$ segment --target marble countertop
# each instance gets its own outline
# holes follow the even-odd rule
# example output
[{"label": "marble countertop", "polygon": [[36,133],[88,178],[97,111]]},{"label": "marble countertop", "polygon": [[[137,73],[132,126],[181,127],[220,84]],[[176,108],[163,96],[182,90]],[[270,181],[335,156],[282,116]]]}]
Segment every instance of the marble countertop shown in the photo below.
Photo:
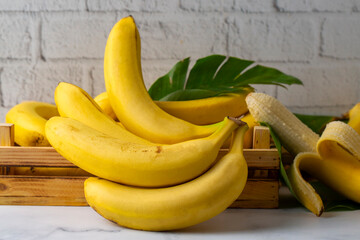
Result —
[{"label": "marble countertop", "polygon": [[280,209],[228,209],[219,215],[201,224],[179,231],[158,233],[133,230],[121,227],[103,218],[89,207],[58,207],[36,206],[0,206],[0,240],[16,239],[27,240],[37,240],[48,239],[53,240],[74,239],[78,240],[85,239],[89,240],[96,239],[102,240],[111,239],[148,239],[172,239],[176,240],[189,239],[256,239],[276,240],[283,239],[358,239],[360,235],[360,211],[325,212],[321,217],[317,217],[299,205],[290,196],[281,198]]}]

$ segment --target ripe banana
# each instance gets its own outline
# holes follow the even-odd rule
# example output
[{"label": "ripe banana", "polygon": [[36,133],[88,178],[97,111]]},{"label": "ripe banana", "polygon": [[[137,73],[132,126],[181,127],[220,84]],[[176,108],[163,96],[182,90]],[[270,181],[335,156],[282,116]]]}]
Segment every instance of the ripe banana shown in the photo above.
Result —
[{"label": "ripe banana", "polygon": [[360,103],[357,103],[357,104],[353,106],[353,108],[349,111],[348,116],[349,114],[349,120],[348,124],[353,128],[357,131],[356,132],[360,134]]},{"label": "ripe banana", "polygon": [[62,82],[58,84],[55,90],[55,102],[58,108],[61,117],[69,117],[79,121],[86,125],[110,136],[118,138],[126,142],[138,143],[145,144],[154,145],[148,141],[133,134],[125,129],[105,113],[103,111],[87,92],[75,85],[68,83]]},{"label": "ripe banana", "polygon": [[153,142],[169,144],[202,137],[209,136],[218,128],[218,124],[201,126],[195,125],[175,117],[167,113],[154,103],[148,93],[144,83],[142,75],[140,51],[140,37],[133,18],[130,16],[120,20],[113,28],[110,33],[106,45],[104,59],[104,74],[105,84],[111,105],[119,120],[128,130],[141,137]]},{"label": "ripe banana", "polygon": [[339,121],[335,121],[328,124],[325,129],[317,144],[317,153],[301,153],[297,155],[289,171],[289,177],[295,182],[300,184],[291,184],[295,186],[294,191],[304,206],[318,216],[320,216],[323,210],[323,203],[318,195],[309,183],[304,180],[301,174],[301,170],[305,171],[323,183],[327,185],[344,196],[360,204],[360,136],[351,126]]},{"label": "ripe banana", "polygon": [[247,127],[244,125],[236,130],[233,144],[229,152],[204,174],[188,182],[175,186],[163,188],[137,188],[123,185],[97,178],[92,177],[87,179],[84,185],[85,197],[90,206],[101,215],[107,219],[125,227],[136,229],[154,231],[162,231],[180,229],[200,223],[213,217],[225,210],[232,202],[236,200],[243,190],[247,179],[247,165],[242,153],[242,140]]},{"label": "ripe banana", "polygon": [[276,99],[268,95],[257,93],[250,93],[246,99],[249,110],[256,120],[266,122],[271,125],[286,148],[296,156],[293,163],[287,171],[288,177],[292,188],[297,198],[305,207],[318,216],[322,214],[324,206],[321,198],[312,186],[302,176],[301,171],[305,171],[320,181],[346,197],[356,202],[360,203],[360,135],[354,130],[360,120],[357,111],[356,105],[351,112],[349,122],[354,128],[340,121],[335,121],[328,123],[320,138],[302,123]]},{"label": "ripe banana", "polygon": [[316,144],[319,138],[319,136],[303,123],[292,113],[274,97],[263,93],[249,93],[246,98],[246,102],[249,110],[254,119],[259,122],[265,122],[269,124],[277,134],[285,148],[294,155],[296,155],[301,152],[316,152]]},{"label": "ripe banana", "polygon": [[21,146],[49,146],[49,142],[47,140],[45,136],[45,124],[48,119],[54,116],[59,116],[56,106],[52,104],[42,102],[30,101],[26,101],[16,105],[7,112],[6,117],[6,122],[14,124],[14,139],[15,143]]},{"label": "ripe banana", "polygon": [[109,180],[135,186],[152,187],[167,186],[181,183],[193,179],[208,169],[215,160],[219,150],[224,142],[238,126],[239,121],[226,118],[218,130],[208,137],[187,141],[171,145],[151,145],[127,142],[123,139],[115,138],[95,130],[80,122],[70,118],[56,117],[52,117],[47,123],[45,127],[46,135],[52,146],[64,157],[79,167],[92,174]]},{"label": "ripe banana", "polygon": [[[176,117],[194,124],[203,125],[216,123],[222,121],[227,116],[237,117],[243,115],[248,111],[245,99],[246,95],[251,91],[246,89],[246,92],[237,94],[230,94],[225,96],[221,96],[185,101],[154,101],[156,105],[157,105],[166,112]],[[106,113],[115,120],[118,119],[111,106],[109,101],[107,92],[104,92],[93,98],[103,110]]]}]

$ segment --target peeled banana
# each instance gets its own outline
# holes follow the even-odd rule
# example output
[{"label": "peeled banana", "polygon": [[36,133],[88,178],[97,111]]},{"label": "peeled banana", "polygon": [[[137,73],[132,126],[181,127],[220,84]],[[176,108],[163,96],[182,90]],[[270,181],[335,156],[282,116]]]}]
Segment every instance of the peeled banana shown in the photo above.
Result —
[{"label": "peeled banana", "polygon": [[233,144],[229,152],[204,174],[188,182],[175,186],[163,188],[137,188],[123,185],[97,178],[89,178],[85,181],[84,188],[86,200],[92,208],[105,218],[118,224],[129,228],[153,231],[162,231],[179,229],[194,225],[209,219],[224,211],[241,193],[247,181],[247,165],[242,153],[243,139],[244,134],[247,129],[246,124],[236,130]]},{"label": "peeled banana", "polygon": [[45,124],[48,119],[54,116],[58,116],[59,114],[55,105],[47,103],[34,101],[24,101],[10,109],[6,115],[6,122],[14,124],[14,139],[15,143],[21,146],[48,146],[50,145],[45,135]]},{"label": "peeled banana", "polygon": [[[222,121],[227,116],[237,117],[243,115],[248,111],[245,99],[246,95],[249,93],[250,89],[243,93],[220,96],[201,99],[182,101],[154,101],[156,105],[157,105],[166,112],[176,117],[194,124],[203,125],[216,123]],[[118,119],[111,106],[108,97],[107,92],[103,92],[94,98],[95,102],[113,119]]]},{"label": "peeled banana", "polygon": [[275,98],[264,93],[249,93],[246,98],[246,102],[249,110],[254,119],[259,122],[265,122],[269,124],[277,134],[285,148],[294,155],[296,155],[301,152],[316,152],[316,146],[319,136],[303,123],[291,112]]},{"label": "peeled banana", "polygon": [[79,121],[92,128],[108,135],[116,138],[121,139],[126,142],[138,143],[145,144],[154,145],[150,142],[133,134],[125,129],[120,124],[116,122],[104,112],[86,91],[75,85],[68,83],[62,82],[58,84],[55,90],[55,102],[58,108],[61,117],[69,117]]},{"label": "peeled banana", "polygon": [[47,123],[45,127],[46,135],[52,146],[64,157],[79,167],[92,174],[113,181],[134,186],[151,187],[167,186],[181,183],[192,179],[198,176],[208,169],[217,157],[218,152],[224,141],[228,139],[233,131],[238,127],[239,121],[225,118],[218,130],[208,137],[187,141],[171,145],[151,145],[127,142],[122,139],[111,137],[73,119],[60,117],[53,117]]},{"label": "peeled banana", "polygon": [[352,107],[348,114],[349,116],[349,120],[348,124],[353,128],[354,128],[356,132],[360,134],[360,103],[358,103]]},{"label": "peeled banana", "polygon": [[140,37],[133,18],[130,16],[120,20],[113,28],[110,33],[106,44],[104,60],[104,75],[106,90],[108,94],[111,105],[118,119],[128,130],[141,137],[153,142],[159,143],[170,144],[207,136],[211,134],[218,128],[218,124],[201,126],[195,125],[175,117],[167,113],[154,103],[148,93],[143,81],[141,65],[140,49]]}]

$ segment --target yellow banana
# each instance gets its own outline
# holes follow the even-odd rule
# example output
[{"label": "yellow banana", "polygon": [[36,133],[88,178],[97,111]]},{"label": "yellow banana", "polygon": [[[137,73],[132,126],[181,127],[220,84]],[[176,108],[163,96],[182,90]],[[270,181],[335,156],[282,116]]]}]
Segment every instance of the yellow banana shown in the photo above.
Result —
[{"label": "yellow banana", "polygon": [[104,74],[105,84],[111,105],[119,120],[129,131],[152,142],[169,144],[202,137],[209,136],[218,128],[218,124],[201,126],[195,125],[175,117],[167,113],[154,103],[148,93],[143,81],[141,65],[140,48],[140,37],[133,18],[130,16],[120,20],[113,28],[110,33],[106,45],[104,59]]},{"label": "yellow banana", "polygon": [[118,138],[124,141],[129,142],[147,144],[153,144],[148,141],[133,134],[125,129],[105,113],[103,111],[87,92],[82,89],[81,88],[69,83],[61,82],[55,90],[55,102],[58,108],[61,117],[69,117],[79,121],[86,125],[110,136]]},{"label": "yellow banana", "polygon": [[320,216],[323,209],[323,204],[320,198],[310,184],[303,179],[300,169],[304,171],[343,195],[344,196],[356,202],[360,203],[360,136],[351,126],[339,121],[335,121],[328,124],[325,129],[317,144],[317,153],[299,153],[294,160],[294,164],[290,167],[289,176],[293,184],[294,191],[302,204],[315,214]]},{"label": "yellow banana", "polygon": [[293,163],[287,172],[290,183],[293,190],[299,201],[312,212],[318,216],[322,214],[324,206],[321,198],[312,186],[301,175],[302,170],[308,172],[309,174],[343,195],[352,200],[360,203],[360,136],[354,129],[357,125],[359,120],[356,106],[352,109],[349,122],[354,128],[340,121],[335,121],[328,123],[320,138],[302,123],[278,101],[274,98],[265,94],[255,93],[250,93],[246,99],[249,110],[256,120],[269,123],[273,128],[287,149],[296,155]]},{"label": "yellow banana", "polygon": [[86,200],[92,208],[105,218],[118,224],[129,228],[153,231],[162,231],[179,229],[194,225],[210,219],[223,211],[241,194],[247,180],[247,165],[242,152],[242,142],[244,134],[246,130],[246,124],[236,130],[233,144],[229,152],[204,174],[188,182],[175,186],[163,188],[137,188],[114,183],[109,181],[97,178],[89,178],[85,181],[84,188]]},{"label": "yellow banana", "polygon": [[[201,99],[184,101],[154,101],[156,105],[157,105],[166,112],[176,117],[194,124],[203,125],[216,123],[222,121],[227,116],[237,117],[243,115],[248,111],[245,99],[250,90],[246,90],[246,92],[237,94],[231,94],[224,96],[220,96]],[[116,120],[117,118],[110,104],[107,92],[103,92],[94,98],[95,102],[112,118]]]},{"label": "yellow banana", "polygon": [[47,138],[53,147],[64,157],[79,167],[92,174],[109,180],[130,185],[147,187],[164,186],[172,185],[188,181],[206,171],[216,158],[219,150],[224,142],[238,126],[238,121],[226,118],[218,130],[208,137],[187,141],[171,145],[152,145],[127,142],[122,139],[112,137],[89,127],[71,118],[53,117],[47,123],[45,129]]},{"label": "yellow banana", "polygon": [[49,146],[49,142],[47,140],[45,136],[45,124],[48,119],[54,116],[59,116],[56,106],[52,104],[42,102],[30,101],[26,101],[16,105],[7,112],[6,117],[6,122],[14,124],[14,139],[15,143],[21,146]]},{"label": "yellow banana", "polygon": [[356,132],[360,134],[360,103],[355,104],[357,105],[352,106],[354,107],[349,111],[349,120],[348,124],[353,128],[357,131]]},{"label": "yellow banana", "polygon": [[[248,113],[241,119],[244,123],[245,121],[249,127],[248,131],[245,133],[244,140],[244,148],[251,148],[252,146],[252,139],[253,135],[254,127],[259,125],[252,116],[252,115]],[[94,98],[94,100],[101,108],[105,113],[114,119],[117,119],[115,114],[110,104],[109,99],[107,95],[107,92],[103,92],[98,95]],[[223,146],[223,148],[228,148],[229,146],[229,141],[227,141]],[[190,108],[187,112],[196,112],[191,106],[187,106]],[[209,111],[213,111],[210,108]],[[231,102],[230,100],[229,103]],[[230,107],[231,103],[229,106]]]}]

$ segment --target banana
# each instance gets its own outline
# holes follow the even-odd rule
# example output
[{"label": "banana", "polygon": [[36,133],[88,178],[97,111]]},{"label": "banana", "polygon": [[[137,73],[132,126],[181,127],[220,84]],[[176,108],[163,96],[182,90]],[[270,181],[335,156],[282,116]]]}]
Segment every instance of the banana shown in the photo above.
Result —
[{"label": "banana", "polygon": [[45,136],[45,124],[49,118],[54,116],[58,116],[59,114],[55,105],[47,103],[34,101],[24,101],[10,109],[6,115],[6,122],[14,124],[14,139],[15,143],[21,146],[49,146],[49,142],[47,140]]},{"label": "banana", "polygon": [[[253,130],[255,126],[260,125],[255,120],[250,113],[246,113],[241,119],[248,124],[249,128],[244,137],[244,149],[248,149],[252,147]],[[117,119],[108,99],[107,92],[103,92],[95,97],[94,100],[99,106],[106,114],[115,120]],[[188,113],[192,112],[195,114],[194,108],[193,108],[189,105],[186,106],[189,107],[189,110],[185,110],[185,107],[181,107]],[[222,147],[224,148],[228,148],[230,144],[230,141],[226,141]],[[229,101],[229,105],[226,106],[232,108],[232,101]],[[214,109],[209,109],[209,112],[214,111],[216,111],[215,106]],[[220,105],[216,105],[216,108],[221,105],[219,104]],[[179,107],[181,103],[182,102],[179,102]],[[222,115],[217,115],[217,117],[221,116]],[[187,102],[191,102],[193,101],[189,101]],[[158,103],[160,102],[155,102]],[[233,115],[228,115],[231,116]],[[194,119],[196,118],[195,116]]]},{"label": "banana", "polygon": [[249,93],[246,98],[246,101],[249,111],[256,121],[261,122],[265,122],[269,124],[277,134],[282,143],[288,151],[295,155],[301,152],[316,152],[316,144],[319,138],[319,136],[303,123],[291,112],[275,98],[269,95],[262,93]]},{"label": "banana", "polygon": [[220,128],[211,135],[207,137],[183,142],[171,145],[151,145],[127,142],[122,139],[112,137],[89,127],[82,123],[71,118],[53,117],[47,123],[45,127],[46,136],[53,147],[64,157],[79,167],[92,174],[113,181],[134,186],[153,187],[167,186],[181,183],[192,179],[198,176],[209,168],[216,158],[219,150],[224,142],[238,126],[239,121],[225,118]]},{"label": "banana", "polygon": [[360,134],[360,103],[358,103],[352,107],[348,114],[349,116],[349,120],[348,124],[353,128],[357,131],[356,132]]},{"label": "banana", "polygon": [[84,186],[85,197],[89,205],[103,217],[120,225],[129,228],[152,231],[162,231],[179,229],[191,226],[207,220],[215,216],[225,210],[232,202],[236,200],[243,190],[246,182],[248,173],[247,164],[243,156],[242,145],[243,137],[247,127],[244,125],[236,130],[233,144],[229,152],[204,174],[188,182],[175,186],[163,188],[137,188],[123,185],[97,178],[91,177],[86,180]]},{"label": "banana", "polygon": [[130,131],[136,135],[153,142],[160,143],[170,144],[211,135],[218,128],[218,124],[199,126],[190,123],[175,117],[167,113],[154,103],[148,93],[144,83],[142,75],[140,51],[140,37],[133,18],[130,16],[120,20],[113,28],[110,33],[106,45],[104,59],[104,75],[106,90],[108,94],[111,105],[119,121]]},{"label": "banana", "polygon": [[289,177],[293,184],[294,191],[298,197],[300,202],[311,211],[319,217],[324,209],[321,199],[309,183],[304,180],[301,174],[301,170],[306,172],[320,181],[346,197],[360,204],[360,136],[351,126],[339,121],[335,121],[328,124],[325,129],[317,144],[317,153],[300,153],[295,157],[294,162],[291,166],[289,172]]},{"label": "banana", "polygon": [[[237,117],[243,115],[248,111],[245,99],[246,95],[250,92],[250,88],[243,93],[235,94],[231,94],[223,96],[212,97],[208,98],[184,101],[154,101],[162,110],[176,117],[194,124],[203,125],[216,123],[222,121],[227,116]],[[106,113],[116,121],[117,118],[110,104],[107,92],[104,92],[93,98],[103,110]]]},{"label": "banana", "polygon": [[79,121],[86,125],[110,136],[118,138],[126,142],[138,143],[145,144],[154,145],[154,144],[129,132],[116,122],[104,112],[86,91],[75,85],[68,83],[62,82],[58,84],[55,90],[55,102],[57,106],[59,112],[61,117],[69,117]]}]

